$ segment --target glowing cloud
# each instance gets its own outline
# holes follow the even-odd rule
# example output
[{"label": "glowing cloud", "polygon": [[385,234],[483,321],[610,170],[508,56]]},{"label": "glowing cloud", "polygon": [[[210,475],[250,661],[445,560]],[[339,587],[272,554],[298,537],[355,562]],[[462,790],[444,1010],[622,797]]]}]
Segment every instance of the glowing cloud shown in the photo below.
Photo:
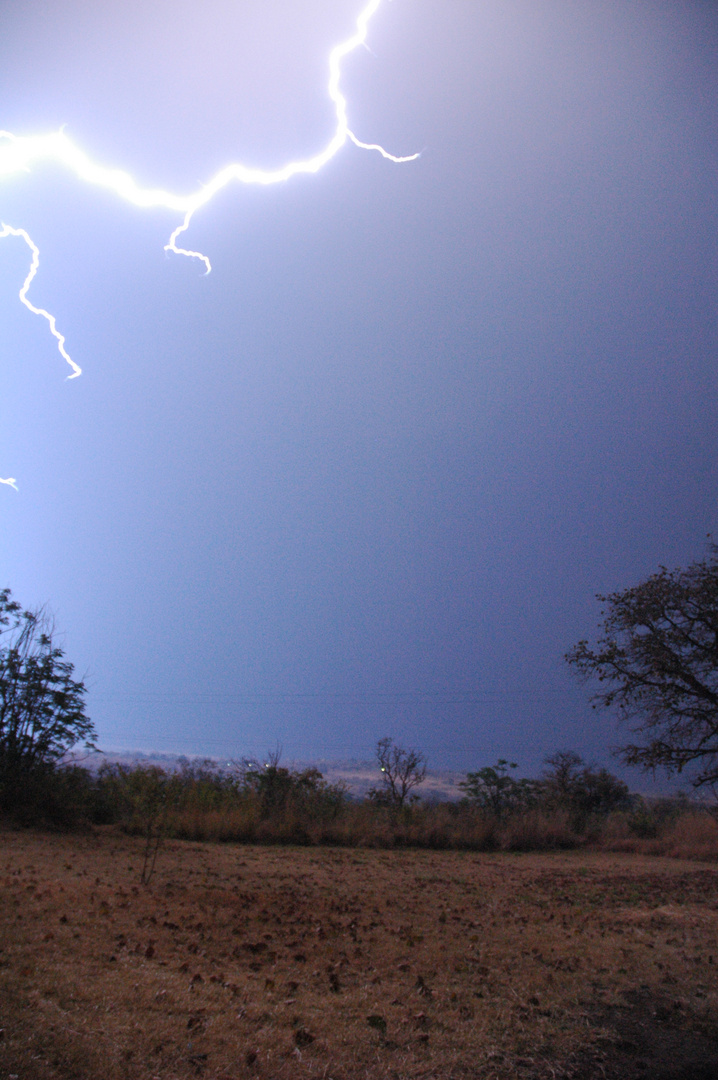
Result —
[{"label": "glowing cloud", "polygon": [[[233,181],[244,184],[269,185],[285,182],[299,173],[317,173],[349,140],[361,149],[376,151],[389,161],[399,163],[413,161],[421,155],[395,156],[377,144],[362,142],[351,130],[348,123],[347,102],[340,89],[341,61],[366,42],[369,21],[380,6],[381,0],[370,0],[357,18],[355,33],[330,52],[328,94],[335,106],[336,128],[327,145],[312,157],[289,162],[280,168],[269,170],[249,167],[241,163],[231,163],[219,171],[207,184],[190,194],[175,194],[160,188],[142,188],[128,173],[96,164],[61,131],[41,136],[22,137],[0,130],[0,178],[29,170],[35,162],[49,159],[64,165],[82,180],[113,191],[121,198],[141,208],[161,207],[183,214],[183,220],[169,237],[165,250],[202,261],[208,274],[211,269],[210,261],[204,254],[177,245],[178,237],[187,230],[195,211],[211,200],[216,193]],[[20,237],[30,249],[32,256],[30,269],[19,292],[21,302],[32,312],[45,318],[58,344],[59,352],[73,370],[67,378],[76,378],[82,371],[65,350],[65,337],[56,329],[55,318],[45,310],[34,306],[26,297],[39,265],[39,250],[25,230],[1,224],[0,239],[10,236]],[[14,479],[0,479],[0,483],[16,487]]]}]

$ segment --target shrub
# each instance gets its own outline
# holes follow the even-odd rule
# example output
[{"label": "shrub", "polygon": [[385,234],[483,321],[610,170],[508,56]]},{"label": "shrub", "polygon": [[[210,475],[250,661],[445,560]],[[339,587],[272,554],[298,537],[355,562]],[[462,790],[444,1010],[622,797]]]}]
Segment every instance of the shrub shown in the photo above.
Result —
[{"label": "shrub", "polygon": [[36,767],[18,776],[6,776],[3,785],[3,808],[5,816],[17,825],[65,830],[80,827],[93,820],[95,799],[95,780],[89,770],[76,765],[61,766],[47,765]]}]

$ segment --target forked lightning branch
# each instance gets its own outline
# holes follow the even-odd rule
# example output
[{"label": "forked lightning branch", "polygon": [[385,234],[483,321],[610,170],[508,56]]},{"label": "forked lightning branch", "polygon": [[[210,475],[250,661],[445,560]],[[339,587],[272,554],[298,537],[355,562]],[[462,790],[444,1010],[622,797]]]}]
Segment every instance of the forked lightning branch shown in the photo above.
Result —
[{"label": "forked lightning branch", "polygon": [[[395,156],[379,145],[361,141],[349,127],[347,102],[340,88],[341,64],[346,56],[366,43],[369,23],[382,0],[370,0],[358,17],[353,35],[333,48],[329,57],[328,94],[335,108],[336,126],[327,144],[313,156],[288,162],[281,168],[269,170],[250,167],[240,162],[231,163],[219,171],[209,182],[190,194],[178,194],[159,188],[143,188],[126,172],[97,164],[62,131],[38,136],[20,136],[0,130],[0,178],[31,169],[37,161],[52,160],[63,165],[82,181],[111,190],[120,198],[141,208],[162,208],[177,212],[182,218],[165,245],[165,250],[202,261],[208,274],[212,267],[206,254],[178,245],[179,238],[187,231],[194,213],[213,198],[216,193],[234,181],[244,184],[265,185],[284,183],[296,175],[316,173],[349,141],[362,149],[375,151],[394,164],[414,161],[420,155]],[[30,268],[19,292],[20,301],[34,314],[46,319],[51,333],[56,338],[59,351],[72,370],[67,378],[76,378],[82,370],[71,358],[65,347],[65,337],[58,331],[54,316],[28,299],[28,291],[39,267],[39,249],[24,229],[1,223],[0,238],[17,237],[27,245],[31,256]],[[16,487],[14,478],[0,479],[0,483]]]}]

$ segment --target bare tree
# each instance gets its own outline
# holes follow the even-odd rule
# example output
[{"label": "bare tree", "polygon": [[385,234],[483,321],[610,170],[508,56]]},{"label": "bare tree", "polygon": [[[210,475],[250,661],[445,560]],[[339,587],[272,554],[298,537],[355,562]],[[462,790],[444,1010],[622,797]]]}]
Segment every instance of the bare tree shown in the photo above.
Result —
[{"label": "bare tree", "polygon": [[410,796],[410,792],[425,780],[427,764],[425,756],[417,750],[402,748],[394,744],[391,738],[386,737],[378,741],[376,755],[381,774],[382,787],[370,789],[369,797],[374,801],[396,808],[402,808]]}]

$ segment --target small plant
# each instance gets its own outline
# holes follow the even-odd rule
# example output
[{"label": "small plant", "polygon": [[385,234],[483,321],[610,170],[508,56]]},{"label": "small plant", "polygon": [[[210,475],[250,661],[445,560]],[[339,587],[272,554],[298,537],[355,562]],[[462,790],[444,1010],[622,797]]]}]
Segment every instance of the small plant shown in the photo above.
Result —
[{"label": "small plant", "polygon": [[182,783],[179,775],[167,773],[157,766],[145,766],[130,768],[118,765],[103,768],[100,773],[100,781],[105,790],[105,799],[112,806],[119,817],[124,818],[127,830],[140,832],[145,841],[140,879],[142,885],[149,885],[153,875],[159,850],[167,833],[169,813],[179,802]]}]

